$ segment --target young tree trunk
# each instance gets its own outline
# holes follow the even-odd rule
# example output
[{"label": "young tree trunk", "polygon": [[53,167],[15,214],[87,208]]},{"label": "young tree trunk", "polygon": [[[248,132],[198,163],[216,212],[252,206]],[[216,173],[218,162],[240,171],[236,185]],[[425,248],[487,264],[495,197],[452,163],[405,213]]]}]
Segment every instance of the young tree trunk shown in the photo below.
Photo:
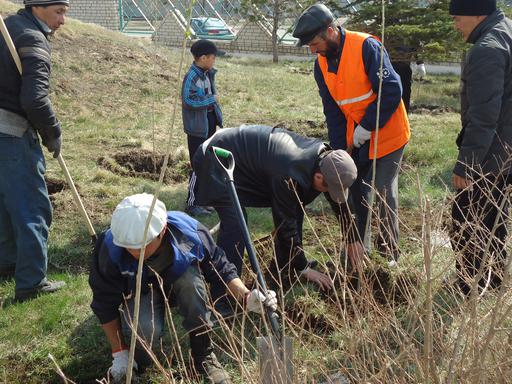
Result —
[{"label": "young tree trunk", "polygon": [[276,63],[278,62],[278,30],[280,19],[280,0],[274,0],[273,3],[273,15],[272,22],[273,20],[272,37],[272,44],[273,58],[273,62]]}]

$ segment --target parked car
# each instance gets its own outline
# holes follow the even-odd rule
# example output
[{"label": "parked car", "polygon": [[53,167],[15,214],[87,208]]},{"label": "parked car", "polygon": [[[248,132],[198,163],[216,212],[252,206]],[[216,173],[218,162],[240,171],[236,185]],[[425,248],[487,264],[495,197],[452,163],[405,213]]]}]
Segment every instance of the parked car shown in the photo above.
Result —
[{"label": "parked car", "polygon": [[212,39],[227,40],[231,40],[235,38],[235,35],[231,32],[229,28],[224,21],[218,18],[210,17],[199,17],[191,19],[191,28],[194,32],[198,38]]}]

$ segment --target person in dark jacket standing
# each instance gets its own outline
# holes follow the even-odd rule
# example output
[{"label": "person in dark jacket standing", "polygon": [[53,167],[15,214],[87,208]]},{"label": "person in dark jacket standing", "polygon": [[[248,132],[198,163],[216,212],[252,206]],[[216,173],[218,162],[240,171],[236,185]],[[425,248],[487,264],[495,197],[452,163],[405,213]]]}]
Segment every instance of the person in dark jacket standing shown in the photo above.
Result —
[{"label": "person in dark jacket standing", "polygon": [[[452,208],[453,223],[451,233],[452,245],[457,255],[456,265],[459,285],[464,294],[469,294],[473,285],[492,288],[500,286],[503,276],[506,258],[505,241],[507,236],[506,221],[508,214],[509,185],[511,181],[512,111],[512,22],[496,7],[496,0],[451,0],[450,13],[453,17],[455,28],[460,31],[466,41],[474,45],[466,54],[461,75],[461,115],[462,129],[457,139],[459,150],[458,159],[453,171],[452,182],[457,193]],[[479,282],[474,280],[480,275]]]},{"label": "person in dark jacket standing", "polygon": [[52,218],[51,206],[44,177],[45,167],[44,157],[39,142],[39,136],[44,146],[56,157],[60,154],[61,142],[61,128],[48,97],[51,66],[48,36],[64,24],[69,4],[69,0],[24,0],[25,9],[6,19],[5,23],[21,60],[22,74],[21,76],[10,53],[5,40],[0,37],[0,244],[0,276],[15,277],[15,300],[22,301],[34,297],[41,293],[54,292],[63,286],[65,282],[54,282],[47,280],[47,249],[48,231]]},{"label": "person in dark jacket standing", "polygon": [[[264,305],[276,310],[277,304],[275,292],[269,290],[266,296],[256,289],[251,291],[239,280],[235,266],[228,262],[222,249],[215,244],[206,227],[184,213],[166,210],[164,203],[157,199],[152,215],[146,242],[142,275],[142,289],[139,314],[139,335],[145,341],[137,343],[135,354],[135,368],[140,370],[152,363],[149,351],[159,346],[164,327],[167,298],[172,306],[176,304],[183,318],[183,326],[189,333],[192,358],[196,371],[211,383],[226,384],[231,382],[228,375],[219,363],[213,351],[208,330],[212,326],[211,313],[207,308],[207,292],[205,282],[226,286],[232,295],[241,301],[247,311],[262,313]],[[99,236],[93,254],[89,278],[89,283],[93,292],[92,308],[99,320],[111,347],[113,360],[110,373],[115,382],[123,382],[128,368],[128,343],[131,332],[130,319],[133,319],[137,269],[143,243],[143,235],[153,196],[149,194],[137,194],[125,198],[117,206],[112,216],[111,227]]]},{"label": "person in dark jacket standing", "polygon": [[[340,220],[349,245],[353,242],[355,226],[346,204],[347,188],[356,180],[356,170],[354,162],[344,150],[333,151],[320,140],[304,137],[284,129],[265,126],[243,126],[219,131],[202,145],[196,152],[193,159],[193,167],[200,181],[197,196],[199,203],[214,206],[220,218],[220,228],[217,241],[218,245],[225,250],[227,257],[237,268],[238,274],[242,271],[244,247],[243,238],[222,171],[211,150],[212,146],[223,148],[232,152],[235,160],[234,182],[242,207],[271,207],[275,230],[275,251],[277,267],[293,278],[295,273],[316,284],[325,291],[332,287],[332,281],[328,276],[311,268],[302,248],[302,228],[305,206],[314,200],[321,192],[325,192]],[[212,298],[220,297],[223,292],[212,290]]]},{"label": "person in dark jacket standing", "polygon": [[[383,51],[382,89],[379,100],[381,53],[381,43],[371,35],[347,30],[336,25],[332,13],[325,5],[318,3],[306,9],[298,19],[293,36],[299,39],[298,46],[308,45],[312,53],[317,55],[314,70],[314,74],[322,101],[327,124],[330,143],[333,148],[347,150],[352,156],[357,166],[358,178],[350,189],[351,201],[356,217],[358,230],[361,241],[367,240],[366,233],[373,172],[373,159],[376,158],[376,173],[375,184],[377,205],[376,209],[379,220],[379,232],[376,238],[378,251],[389,259],[390,265],[394,265],[399,256],[398,241],[399,234],[398,219],[398,179],[399,169],[404,149],[410,137],[409,124],[403,101],[400,79],[391,65],[387,52]],[[379,108],[379,122],[378,140],[376,140],[377,112]],[[366,247],[371,248],[368,241]]]},{"label": "person in dark jacket standing", "polygon": [[[195,42],[190,48],[194,61],[184,78],[182,88],[182,112],[183,124],[187,139],[190,162],[198,147],[208,138],[212,136],[216,131],[217,126],[222,127],[222,115],[215,83],[216,70],[214,66],[218,50],[214,43],[209,40],[202,39]],[[213,211],[206,207],[198,206],[195,202],[195,195],[197,187],[197,179],[192,170],[190,175],[187,202],[185,212],[193,216],[209,215]]]}]

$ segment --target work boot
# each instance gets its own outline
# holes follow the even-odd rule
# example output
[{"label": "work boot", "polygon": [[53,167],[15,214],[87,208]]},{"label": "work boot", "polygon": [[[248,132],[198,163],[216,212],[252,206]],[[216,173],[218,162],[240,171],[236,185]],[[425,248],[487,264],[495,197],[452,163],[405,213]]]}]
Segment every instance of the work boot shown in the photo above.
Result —
[{"label": "work boot", "polygon": [[194,366],[196,370],[203,378],[207,383],[216,384],[231,384],[230,378],[228,374],[217,359],[216,355],[212,352],[204,357],[196,357],[194,360]]},{"label": "work boot", "polygon": [[16,265],[14,264],[4,264],[0,265],[0,279],[9,279],[13,277],[14,277]]},{"label": "work boot", "polygon": [[45,280],[44,282],[37,286],[33,288],[20,290],[15,290],[15,296],[14,300],[18,302],[22,302],[36,297],[42,294],[52,293],[58,291],[67,284],[63,281],[49,281]]},{"label": "work boot", "polygon": [[205,329],[195,331],[199,333],[193,333],[189,334],[192,359],[195,371],[203,378],[205,382],[212,384],[232,384],[229,376],[218,361],[212,350],[210,335]]}]

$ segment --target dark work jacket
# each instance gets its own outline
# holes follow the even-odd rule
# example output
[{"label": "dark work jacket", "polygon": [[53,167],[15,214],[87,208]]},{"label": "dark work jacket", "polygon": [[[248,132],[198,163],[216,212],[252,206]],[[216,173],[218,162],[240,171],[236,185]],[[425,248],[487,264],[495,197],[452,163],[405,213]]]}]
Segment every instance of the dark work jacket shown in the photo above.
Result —
[{"label": "dark work jacket", "polygon": [[459,148],[458,161],[454,169],[454,173],[463,177],[478,177],[480,173],[489,174],[512,174],[511,168],[512,140],[512,23],[499,9],[487,17],[474,29],[468,38],[468,42],[474,44],[467,54],[463,66],[461,77],[461,114],[462,130],[457,140]]},{"label": "dark work jacket", "polygon": [[[314,173],[317,169],[322,153],[330,148],[320,140],[302,136],[284,129],[265,126],[242,126],[238,128],[223,129],[206,141],[197,151],[193,159],[193,166],[198,178],[198,188],[197,199],[198,205],[223,206],[231,206],[231,201],[224,174],[210,149],[212,145],[232,151],[235,160],[234,181],[241,205],[245,207],[271,207],[275,226],[277,230],[276,250],[285,250],[276,255],[281,268],[287,265],[297,270],[303,270],[308,264],[302,248],[302,227],[303,207],[313,201],[320,193],[314,189],[312,183]],[[331,203],[334,209],[340,205]]]},{"label": "dark work jacket", "polygon": [[46,139],[59,137],[61,133],[60,125],[53,110],[48,94],[51,69],[50,54],[50,46],[45,33],[37,20],[30,11],[20,10],[18,14],[8,17],[5,22],[21,61],[23,74],[21,77],[3,37],[0,41],[0,108],[13,112],[27,119],[31,125],[38,131],[42,138],[44,143]]},{"label": "dark work jacket", "polygon": [[[191,264],[198,263],[205,278],[210,284],[226,284],[238,277],[235,266],[228,261],[222,249],[216,246],[207,228],[194,219],[181,212],[169,211],[167,223],[168,232],[163,239],[171,244],[172,252],[169,257],[173,258],[172,265],[164,270],[161,274],[164,284],[165,291],[169,292],[173,282],[181,276]],[[138,261],[134,258],[124,249],[113,244],[111,230],[106,230],[100,236],[97,242],[92,256],[89,280],[89,284],[93,292],[93,299],[91,307],[103,325],[119,317],[118,309],[123,300],[123,296],[128,297],[135,294]],[[148,267],[144,264],[142,274],[142,291],[147,293],[149,284],[159,287],[157,279],[150,271]]]}]

